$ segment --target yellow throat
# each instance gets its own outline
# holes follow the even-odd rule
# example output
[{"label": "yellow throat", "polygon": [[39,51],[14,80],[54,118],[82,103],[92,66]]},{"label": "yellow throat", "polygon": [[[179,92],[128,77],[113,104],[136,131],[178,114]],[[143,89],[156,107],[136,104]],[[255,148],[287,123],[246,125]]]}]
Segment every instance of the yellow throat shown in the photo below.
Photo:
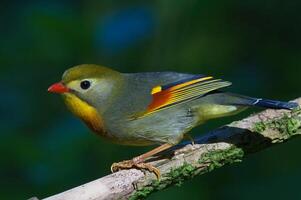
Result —
[{"label": "yellow throat", "polygon": [[103,121],[95,108],[89,105],[89,104],[77,97],[73,94],[69,93],[64,93],[63,96],[65,102],[70,111],[75,115],[84,121],[90,129],[97,133],[101,135],[104,135],[105,133],[103,125]]}]

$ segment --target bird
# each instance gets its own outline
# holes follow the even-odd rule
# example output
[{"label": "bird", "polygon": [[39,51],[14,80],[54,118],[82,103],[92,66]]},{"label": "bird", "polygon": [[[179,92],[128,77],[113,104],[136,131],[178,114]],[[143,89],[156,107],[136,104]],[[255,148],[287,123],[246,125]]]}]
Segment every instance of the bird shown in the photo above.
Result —
[{"label": "bird", "polygon": [[80,119],[96,134],[114,143],[123,145],[142,146],[157,145],[157,147],[150,151],[129,160],[113,163],[110,170],[114,172],[124,169],[136,168],[150,171],[160,178],[160,170],[145,161],[149,158],[178,144],[188,135],[190,130],[210,120],[236,114],[244,110],[249,107],[256,107],[291,110],[298,107],[298,104],[294,102],[286,102],[246,96],[225,91],[232,83],[224,80],[201,74],[178,73],[169,71],[163,72],[122,73],[107,67],[93,64],[82,64],[66,70],[63,74],[61,81],[53,84],[48,88],[48,92],[61,94],[66,105],[73,114]]}]

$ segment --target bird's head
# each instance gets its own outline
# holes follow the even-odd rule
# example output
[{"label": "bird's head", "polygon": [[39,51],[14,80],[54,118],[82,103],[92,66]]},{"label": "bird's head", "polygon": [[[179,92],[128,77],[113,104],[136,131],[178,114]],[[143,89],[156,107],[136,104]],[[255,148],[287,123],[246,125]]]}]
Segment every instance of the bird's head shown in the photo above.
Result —
[{"label": "bird's head", "polygon": [[91,64],[83,64],[69,69],[64,73],[61,81],[50,86],[48,89],[49,92],[62,94],[67,105],[72,112],[79,117],[85,120],[91,116],[95,111],[100,114],[102,114],[110,104],[113,100],[116,95],[122,84],[122,75],[118,72],[105,67],[100,66]]}]

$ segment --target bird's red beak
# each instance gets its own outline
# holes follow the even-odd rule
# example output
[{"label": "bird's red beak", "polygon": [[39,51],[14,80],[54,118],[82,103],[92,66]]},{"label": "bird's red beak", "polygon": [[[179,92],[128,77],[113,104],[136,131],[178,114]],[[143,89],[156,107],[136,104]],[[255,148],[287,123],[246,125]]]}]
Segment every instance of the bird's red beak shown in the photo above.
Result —
[{"label": "bird's red beak", "polygon": [[48,88],[48,92],[55,93],[64,93],[69,92],[69,88],[66,87],[63,83],[59,82],[57,83],[56,83],[52,85]]}]

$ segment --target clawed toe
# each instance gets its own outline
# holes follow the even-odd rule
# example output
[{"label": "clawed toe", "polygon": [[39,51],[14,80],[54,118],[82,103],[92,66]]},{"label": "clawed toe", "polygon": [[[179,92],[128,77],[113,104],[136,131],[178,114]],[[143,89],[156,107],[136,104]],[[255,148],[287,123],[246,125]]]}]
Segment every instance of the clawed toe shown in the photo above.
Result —
[{"label": "clawed toe", "polygon": [[160,170],[155,167],[152,165],[148,163],[137,163],[132,160],[127,160],[125,161],[120,162],[116,163],[113,163],[111,167],[111,172],[113,173],[123,169],[129,169],[134,168],[142,170],[146,170],[155,174],[158,179],[161,177]]},{"label": "clawed toe", "polygon": [[135,163],[131,160],[127,160],[125,161],[120,162],[116,163],[113,163],[111,166],[111,172],[113,173],[123,169],[128,169],[133,168],[134,164]]},{"label": "clawed toe", "polygon": [[143,169],[153,173],[156,175],[157,179],[160,179],[161,178],[161,174],[159,169],[148,163],[139,163],[134,166],[139,169]]}]

